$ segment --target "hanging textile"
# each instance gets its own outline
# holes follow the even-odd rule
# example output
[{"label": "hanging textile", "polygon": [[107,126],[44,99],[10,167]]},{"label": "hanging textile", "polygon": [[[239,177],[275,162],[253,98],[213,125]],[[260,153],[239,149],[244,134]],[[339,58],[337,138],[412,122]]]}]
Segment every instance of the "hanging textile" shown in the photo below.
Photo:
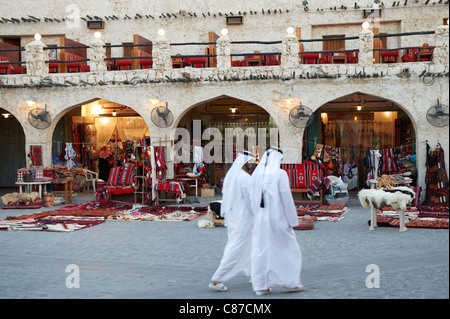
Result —
[{"label": "hanging textile", "polygon": [[381,173],[388,174],[394,173],[399,171],[398,165],[396,160],[395,151],[392,147],[388,149],[383,149],[381,153]]},{"label": "hanging textile", "polygon": [[193,172],[195,173],[199,173],[203,168],[203,148],[199,146],[194,146],[193,153],[193,163],[194,161]]},{"label": "hanging textile", "polygon": [[427,143],[427,170],[425,179],[426,187],[426,196],[423,205],[433,205],[445,203],[449,203],[449,185],[448,176],[445,167],[444,151],[439,143],[435,150],[431,151],[430,147]]},{"label": "hanging textile", "polygon": [[40,145],[30,145],[30,154],[29,154],[31,158],[30,157],[31,165],[34,166],[41,166],[43,165],[42,160],[42,146]]},{"label": "hanging textile", "polygon": [[161,179],[164,174],[165,176],[165,174],[167,167],[165,163],[164,156],[164,147],[162,146],[155,146],[154,148],[155,158],[155,162],[157,174],[159,179]]},{"label": "hanging textile", "polygon": [[73,148],[72,145],[72,143],[66,143],[65,152],[65,160],[67,161],[66,165],[69,170],[71,170],[74,166],[74,159],[76,159],[77,155],[77,154]]}]

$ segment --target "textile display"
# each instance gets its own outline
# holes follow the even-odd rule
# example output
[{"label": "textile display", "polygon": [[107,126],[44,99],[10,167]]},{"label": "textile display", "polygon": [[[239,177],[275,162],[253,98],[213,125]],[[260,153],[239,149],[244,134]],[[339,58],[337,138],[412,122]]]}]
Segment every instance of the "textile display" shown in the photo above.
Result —
[{"label": "textile display", "polygon": [[304,217],[305,216],[312,216],[316,217],[316,220],[321,221],[339,221],[343,219],[345,215],[351,210],[344,206],[339,206],[317,205],[307,205],[305,206],[300,206],[296,208],[298,216]]},{"label": "textile display", "polygon": [[202,207],[180,206],[145,206],[138,208],[133,208],[119,212],[117,214],[109,216],[109,219],[114,219],[124,221],[190,221],[205,215],[208,207]]},{"label": "textile display", "polygon": [[396,159],[395,153],[395,149],[393,148],[389,148],[391,149],[385,149],[381,150],[381,173],[389,174],[397,172],[399,172],[399,168]]},{"label": "textile display", "polygon": [[66,161],[66,165],[68,170],[71,170],[74,166],[75,165],[74,160],[77,156],[77,154],[73,148],[72,145],[72,143],[65,143],[65,154],[64,158]]},{"label": "textile display", "polygon": [[427,143],[427,170],[425,179],[426,187],[426,196],[423,205],[441,205],[445,203],[448,205],[449,201],[449,184],[448,177],[445,166],[444,151],[439,143],[434,151],[431,150],[429,145]]},{"label": "textile display", "polygon": [[[447,212],[439,211],[436,211],[434,215],[433,212],[426,212],[416,208],[411,207],[406,209],[405,214],[405,226],[408,228],[417,228],[448,229],[449,227],[448,210],[447,208]],[[399,216],[397,212],[391,207],[386,206],[381,210],[377,210],[377,225],[382,226],[399,227],[400,223]]]},{"label": "textile display", "polygon": [[31,166],[41,166],[43,165],[42,158],[42,146],[40,145],[30,145],[30,156]]},{"label": "textile display", "polygon": [[155,190],[158,191],[170,192],[176,194],[177,200],[177,201],[181,201],[182,199],[186,197],[186,194],[183,183],[174,181],[170,182],[162,183],[155,184]]},{"label": "textile display", "polygon": [[35,219],[31,218],[19,220],[0,220],[0,230],[5,231],[37,231],[66,232],[70,232],[101,224],[105,222],[105,218],[101,217],[84,217],[62,216],[51,216],[51,217],[40,219]]},{"label": "textile display", "polygon": [[52,211],[47,211],[37,212],[32,214],[16,216],[8,216],[5,220],[16,220],[32,218],[33,219],[40,219],[45,218],[49,216],[67,216],[90,217],[106,217],[114,215],[118,212],[131,209],[133,204],[129,203],[122,202],[116,201],[93,201],[79,204],[75,204],[67,205],[56,210]]}]

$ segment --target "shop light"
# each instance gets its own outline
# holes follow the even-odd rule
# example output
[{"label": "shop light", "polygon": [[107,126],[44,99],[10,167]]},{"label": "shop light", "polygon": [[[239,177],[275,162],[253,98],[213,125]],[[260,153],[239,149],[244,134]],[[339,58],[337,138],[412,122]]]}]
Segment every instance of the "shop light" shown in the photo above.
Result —
[{"label": "shop light", "polygon": [[154,105],[157,105],[155,104],[159,103],[159,100],[157,98],[153,98],[149,100],[151,101],[150,102]]},{"label": "shop light", "polygon": [[365,21],[367,22],[365,22],[362,24],[362,28],[366,30],[369,29],[370,25],[369,22]]},{"label": "shop light", "polygon": [[94,33],[94,37],[97,39],[100,39],[101,37],[101,33],[97,31],[97,32]]},{"label": "shop light", "polygon": [[357,110],[360,111],[362,110],[362,106],[358,105],[360,106],[357,106]]},{"label": "shop light", "polygon": [[234,113],[236,112],[237,108],[230,108],[231,112]]},{"label": "shop light", "polygon": [[113,110],[112,115],[114,118],[117,114],[116,110]]},{"label": "shop light", "polygon": [[42,36],[41,38],[41,35],[38,33],[34,35],[34,39],[38,41],[41,40]]},{"label": "shop light", "polygon": [[284,101],[289,104],[291,104],[293,100],[293,98],[285,98]]},{"label": "shop light", "polygon": [[287,32],[289,35],[293,35],[294,31],[294,28],[293,27],[289,27],[287,28]]},{"label": "shop light", "polygon": [[92,110],[92,114],[95,115],[100,115],[102,112],[102,107],[99,103],[95,103],[93,106]]},{"label": "shop light", "polygon": [[158,35],[162,37],[165,35],[165,31],[163,29],[159,29],[158,31]]},{"label": "shop light", "polygon": [[34,105],[36,103],[33,101],[27,101],[25,102],[29,105],[27,106],[31,106],[30,107]]},{"label": "shop light", "polygon": [[9,113],[3,113],[2,116],[6,119],[12,114]]},{"label": "shop light", "polygon": [[228,29],[227,28],[223,28],[221,31],[221,33],[224,37],[225,36],[228,34]]}]

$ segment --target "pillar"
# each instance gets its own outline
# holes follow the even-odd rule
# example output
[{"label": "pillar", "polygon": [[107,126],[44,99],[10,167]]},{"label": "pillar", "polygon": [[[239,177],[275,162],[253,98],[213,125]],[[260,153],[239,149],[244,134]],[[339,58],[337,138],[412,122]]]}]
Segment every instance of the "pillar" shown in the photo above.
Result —
[{"label": "pillar", "polygon": [[284,36],[282,40],[281,63],[281,68],[299,68],[299,51],[300,47],[299,44],[298,39],[294,34],[294,29],[290,27],[287,30],[288,34]]},{"label": "pillar", "polygon": [[33,77],[43,77],[49,73],[49,67],[47,63],[45,63],[47,54],[43,49],[47,46],[42,42],[40,41],[41,37],[38,33],[35,36],[35,41],[30,43],[25,46],[26,56],[26,60],[27,74]]},{"label": "pillar", "polygon": [[96,31],[94,40],[90,42],[90,47],[88,50],[88,56],[90,60],[90,71],[96,74],[107,71],[107,67],[105,59],[106,57],[106,50],[104,42],[100,39],[100,33]]},{"label": "pillar", "polygon": [[372,31],[368,28],[364,28],[359,35],[359,46],[358,65],[362,67],[372,66],[373,64],[373,53],[374,35]]},{"label": "pillar", "polygon": [[231,66],[231,41],[229,37],[228,36],[228,30],[223,28],[221,37],[218,38],[216,42],[217,62],[217,68],[219,69],[230,68]]}]

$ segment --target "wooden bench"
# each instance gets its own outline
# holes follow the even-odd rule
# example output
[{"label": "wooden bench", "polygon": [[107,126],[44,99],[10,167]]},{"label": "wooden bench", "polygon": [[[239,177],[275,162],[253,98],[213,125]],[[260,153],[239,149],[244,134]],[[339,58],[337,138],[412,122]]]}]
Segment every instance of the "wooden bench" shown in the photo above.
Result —
[{"label": "wooden bench", "polygon": [[[323,178],[322,168],[318,164],[311,162],[307,161],[300,164],[299,163],[293,164],[282,164],[282,169],[286,171],[288,175],[290,183],[291,193],[304,193],[308,194],[311,185],[313,181],[317,178]],[[323,200],[323,192],[321,188],[317,191],[319,194],[319,199],[315,200],[308,199],[296,200],[294,198],[294,203],[321,204]]]}]

